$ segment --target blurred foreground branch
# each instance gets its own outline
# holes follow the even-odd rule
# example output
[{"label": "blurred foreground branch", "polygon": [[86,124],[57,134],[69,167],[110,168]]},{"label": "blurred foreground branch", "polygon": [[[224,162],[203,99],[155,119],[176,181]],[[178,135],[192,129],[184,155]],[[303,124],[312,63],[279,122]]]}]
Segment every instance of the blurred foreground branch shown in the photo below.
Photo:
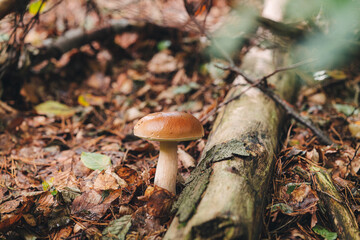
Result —
[{"label": "blurred foreground branch", "polygon": [[9,14],[13,12],[23,11],[26,7],[29,2],[29,0],[0,0],[0,20],[2,19]]}]

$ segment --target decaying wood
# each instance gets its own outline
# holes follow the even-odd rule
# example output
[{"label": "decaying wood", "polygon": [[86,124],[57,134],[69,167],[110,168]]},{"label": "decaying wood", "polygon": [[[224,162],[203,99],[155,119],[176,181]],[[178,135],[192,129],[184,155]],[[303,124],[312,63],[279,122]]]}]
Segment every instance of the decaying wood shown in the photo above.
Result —
[{"label": "decaying wood", "polygon": [[343,198],[338,192],[335,187],[328,172],[318,167],[313,166],[310,168],[313,175],[313,183],[319,195],[321,201],[324,207],[323,209],[328,216],[332,223],[338,234],[339,239],[353,239],[355,240],[360,239],[360,234],[357,223],[356,219],[351,210]]},{"label": "decaying wood", "polygon": [[[282,111],[278,109],[275,103],[258,89],[251,88],[238,99],[231,102],[220,112],[215,122],[200,163],[191,176],[175,207],[177,211],[176,215],[164,239],[258,239],[261,233],[262,215],[274,161],[274,156],[281,131],[283,127],[285,115]],[[253,48],[244,59],[242,68],[247,74],[255,79],[273,72],[279,64],[279,59],[287,59],[283,53],[276,56],[275,51]],[[291,73],[286,72],[273,76],[269,79],[277,86],[278,94],[288,101],[294,94],[295,89],[294,84],[295,78]],[[233,88],[226,97],[230,99],[248,86]]]},{"label": "decaying wood", "polygon": [[139,30],[140,26],[132,25],[125,19],[113,21],[107,26],[88,32],[81,28],[77,29],[70,30],[60,37],[56,39],[49,39],[45,41],[45,46],[40,49],[38,54],[32,56],[32,66],[44,60],[51,58],[60,58],[63,54],[72,49],[77,48],[94,41],[100,41],[112,38],[115,34],[119,34],[125,32],[134,31]]}]

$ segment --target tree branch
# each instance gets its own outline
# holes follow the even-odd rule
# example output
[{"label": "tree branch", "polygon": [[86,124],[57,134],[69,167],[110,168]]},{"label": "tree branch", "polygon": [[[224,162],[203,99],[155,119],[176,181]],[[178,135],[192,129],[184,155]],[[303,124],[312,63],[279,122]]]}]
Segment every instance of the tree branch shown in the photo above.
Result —
[{"label": "tree branch", "polygon": [[40,53],[32,56],[32,64],[34,65],[46,59],[53,58],[59,59],[64,53],[74,48],[77,48],[81,46],[89,43],[93,41],[99,41],[104,40],[112,36],[112,35],[136,29],[137,27],[129,24],[127,20],[119,20],[111,22],[108,26],[100,28],[91,32],[87,32],[82,28],[70,30],[63,35],[58,38],[54,40],[50,40],[46,43],[44,47],[40,49]]}]

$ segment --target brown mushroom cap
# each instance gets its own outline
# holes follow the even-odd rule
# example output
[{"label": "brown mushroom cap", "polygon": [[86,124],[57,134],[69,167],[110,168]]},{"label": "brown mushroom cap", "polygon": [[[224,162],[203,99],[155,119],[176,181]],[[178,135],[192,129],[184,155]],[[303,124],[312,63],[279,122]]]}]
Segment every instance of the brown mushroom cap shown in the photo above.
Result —
[{"label": "brown mushroom cap", "polygon": [[150,114],[144,117],[138,121],[134,128],[134,135],[143,138],[150,140],[163,141],[183,141],[192,140],[200,138],[204,135],[204,131],[202,126],[199,120],[192,115],[188,113],[180,112],[159,112]]}]

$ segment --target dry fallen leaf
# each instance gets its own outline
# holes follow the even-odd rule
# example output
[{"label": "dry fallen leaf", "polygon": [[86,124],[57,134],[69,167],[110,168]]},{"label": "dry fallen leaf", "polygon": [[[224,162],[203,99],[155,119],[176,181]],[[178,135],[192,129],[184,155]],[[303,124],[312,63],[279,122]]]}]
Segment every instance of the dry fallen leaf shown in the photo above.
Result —
[{"label": "dry fallen leaf", "polygon": [[141,111],[136,107],[131,107],[133,108],[128,109],[125,114],[125,120],[129,122],[142,117],[145,116],[145,113]]},{"label": "dry fallen leaf", "polygon": [[157,73],[167,73],[172,72],[182,67],[182,63],[178,62],[178,60],[173,56],[172,56],[170,51],[166,50],[164,50],[154,55],[153,57],[148,64],[148,68],[150,72]]},{"label": "dry fallen leaf", "polygon": [[178,159],[181,163],[186,169],[192,168],[196,166],[195,163],[195,159],[190,155],[182,149],[180,148],[179,147],[177,152],[178,154]]},{"label": "dry fallen leaf", "polygon": [[112,189],[114,190],[119,188],[119,186],[115,178],[111,175],[104,172],[101,172],[97,177],[94,183],[94,189],[97,190],[108,190]]},{"label": "dry fallen leaf", "polygon": [[356,122],[351,123],[348,125],[349,129],[350,132],[352,136],[356,138],[360,138],[360,121],[356,121]]},{"label": "dry fallen leaf", "polygon": [[116,83],[115,81],[112,85],[112,87],[115,91],[126,95],[131,93],[133,91],[134,85],[133,80],[127,77],[129,76],[125,73],[121,73],[117,78]]}]

